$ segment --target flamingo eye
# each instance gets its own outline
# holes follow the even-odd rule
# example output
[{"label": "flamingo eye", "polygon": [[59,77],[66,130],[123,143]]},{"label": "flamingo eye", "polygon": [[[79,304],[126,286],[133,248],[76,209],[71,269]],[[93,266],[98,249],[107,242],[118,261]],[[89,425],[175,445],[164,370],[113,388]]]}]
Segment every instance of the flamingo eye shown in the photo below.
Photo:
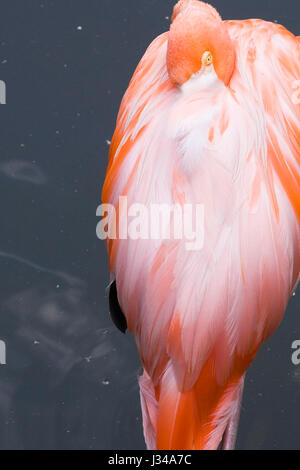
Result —
[{"label": "flamingo eye", "polygon": [[213,62],[213,57],[211,53],[209,52],[205,52],[203,55],[203,60],[202,58],[203,65],[207,67],[211,65]]}]

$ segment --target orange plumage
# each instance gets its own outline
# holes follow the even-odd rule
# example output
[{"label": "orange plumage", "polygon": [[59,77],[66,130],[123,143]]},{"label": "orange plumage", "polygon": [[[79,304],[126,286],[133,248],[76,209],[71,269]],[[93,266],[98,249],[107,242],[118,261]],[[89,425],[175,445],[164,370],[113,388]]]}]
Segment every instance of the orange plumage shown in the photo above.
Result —
[{"label": "orange plumage", "polygon": [[170,31],[157,38],[150,46],[137,69],[122,102],[110,151],[109,164],[103,191],[103,202],[113,204],[118,211],[119,196],[127,196],[129,204],[142,203],[146,208],[153,204],[202,204],[205,209],[203,248],[196,252],[186,251],[183,240],[111,239],[108,248],[112,278],[116,280],[119,300],[130,330],[136,339],[144,370],[140,383],[145,436],[149,449],[216,449],[236,412],[245,373],[260,346],[277,328],[299,277],[300,260],[300,105],[294,98],[294,83],[300,79],[300,41],[282,26],[258,20],[223,21],[212,7],[197,0],[181,0],[175,7]]}]

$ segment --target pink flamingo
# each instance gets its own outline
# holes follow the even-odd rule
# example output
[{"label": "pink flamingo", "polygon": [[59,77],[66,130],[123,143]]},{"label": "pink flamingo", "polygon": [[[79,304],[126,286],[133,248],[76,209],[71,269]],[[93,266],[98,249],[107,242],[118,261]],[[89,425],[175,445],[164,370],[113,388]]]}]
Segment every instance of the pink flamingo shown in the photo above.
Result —
[{"label": "pink flamingo", "polygon": [[261,345],[277,329],[298,280],[300,261],[300,101],[295,94],[295,84],[300,78],[300,40],[282,26],[260,20],[224,21],[213,7],[198,0],[181,0],[174,9],[170,31],[160,36],[151,44],[137,68],[122,102],[110,151],[108,169],[103,191],[103,201],[119,208],[119,196],[126,196],[129,204],[140,203],[147,207],[153,204],[202,204],[205,210],[203,249],[196,251],[187,251],[184,240],[109,239],[108,248],[112,281],[111,306],[122,330],[128,328],[135,337],[144,369],[140,384],[145,439],[148,449],[217,449],[222,441],[222,449],[234,449],[236,439],[245,373]]}]

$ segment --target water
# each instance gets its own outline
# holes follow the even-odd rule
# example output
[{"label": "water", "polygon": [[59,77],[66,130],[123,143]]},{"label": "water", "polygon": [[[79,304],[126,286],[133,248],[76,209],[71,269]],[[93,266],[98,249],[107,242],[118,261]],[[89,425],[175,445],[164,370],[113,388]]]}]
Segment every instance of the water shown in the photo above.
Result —
[{"label": "water", "polygon": [[[96,211],[106,168],[108,144],[111,139],[119,104],[134,68],[149,42],[168,27],[172,1],[148,0],[88,0],[52,0],[28,1],[2,0],[0,4],[0,79],[7,84],[7,105],[0,107],[1,123],[0,156],[0,207],[2,218],[0,237],[0,339],[6,342],[7,365],[0,367],[0,449],[144,449],[137,382],[140,366],[132,337],[119,334],[109,319],[105,289],[109,281],[105,247],[96,237]],[[263,348],[248,374],[238,445],[242,449],[299,449],[298,397],[300,390],[300,366],[292,365],[292,342],[300,337],[298,295],[292,298],[283,324],[277,333]],[[255,1],[247,5],[239,1],[215,2],[222,14],[230,18],[261,17],[280,22],[300,35],[300,9],[293,0],[279,1]]]}]

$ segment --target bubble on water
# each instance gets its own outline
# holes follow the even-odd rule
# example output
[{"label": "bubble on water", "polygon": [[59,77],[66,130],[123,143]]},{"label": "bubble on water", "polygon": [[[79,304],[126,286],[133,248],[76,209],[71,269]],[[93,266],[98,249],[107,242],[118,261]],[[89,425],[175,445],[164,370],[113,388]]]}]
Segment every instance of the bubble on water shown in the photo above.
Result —
[{"label": "bubble on water", "polygon": [[10,178],[31,183],[38,185],[46,184],[46,178],[44,174],[40,168],[35,164],[31,163],[21,160],[10,160],[0,165],[0,171]]}]

